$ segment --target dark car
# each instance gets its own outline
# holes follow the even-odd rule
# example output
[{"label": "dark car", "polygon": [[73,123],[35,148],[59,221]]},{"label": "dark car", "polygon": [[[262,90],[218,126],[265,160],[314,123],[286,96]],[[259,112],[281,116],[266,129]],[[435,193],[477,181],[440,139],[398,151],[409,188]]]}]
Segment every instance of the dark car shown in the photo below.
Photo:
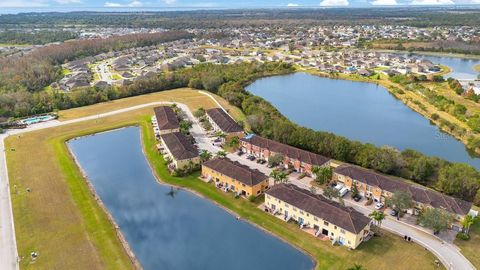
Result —
[{"label": "dark car", "polygon": [[362,196],[358,194],[357,193],[354,197],[353,195],[353,200],[357,202],[359,202],[361,200]]},{"label": "dark car", "polygon": [[242,151],[238,151],[237,154],[239,156],[241,156],[245,153]]},{"label": "dark car", "polygon": [[254,161],[256,159],[255,156],[252,155],[248,157],[249,160]]},{"label": "dark car", "polygon": [[398,212],[394,209],[392,209],[389,214],[392,216],[397,216]]},{"label": "dark car", "polygon": [[266,162],[266,160],[262,159],[260,162],[260,164],[265,164]]}]

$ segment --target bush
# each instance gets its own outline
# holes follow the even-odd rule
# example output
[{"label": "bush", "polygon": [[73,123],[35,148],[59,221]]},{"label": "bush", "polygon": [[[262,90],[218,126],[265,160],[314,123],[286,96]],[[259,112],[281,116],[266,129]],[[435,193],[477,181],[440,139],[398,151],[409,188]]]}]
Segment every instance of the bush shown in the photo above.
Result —
[{"label": "bush", "polygon": [[431,116],[432,119],[435,120],[439,119],[439,115],[437,113],[433,113]]},{"label": "bush", "polygon": [[256,197],[252,195],[251,194],[248,198],[248,201],[253,202],[255,201]]},{"label": "bush", "polygon": [[460,232],[456,234],[456,238],[462,240],[464,240],[465,241],[470,239],[470,236],[467,234],[463,232]]}]

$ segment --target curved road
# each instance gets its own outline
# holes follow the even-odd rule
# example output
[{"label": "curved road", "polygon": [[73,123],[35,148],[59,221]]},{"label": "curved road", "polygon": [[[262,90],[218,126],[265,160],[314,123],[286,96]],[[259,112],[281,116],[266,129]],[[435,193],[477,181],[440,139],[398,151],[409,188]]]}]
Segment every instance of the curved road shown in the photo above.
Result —
[{"label": "curved road", "polygon": [[[130,111],[152,106],[170,104],[176,103],[187,115],[193,122],[191,133],[195,138],[200,148],[215,153],[221,149],[212,145],[210,140],[193,116],[189,108],[184,104],[173,102],[150,102],[152,103],[143,104],[95,115],[60,122],[57,120],[34,125],[21,130],[9,130],[0,136],[0,148],[1,152],[0,157],[0,269],[5,270],[15,270],[19,268],[17,251],[14,231],[14,227],[9,188],[4,143],[4,139],[9,136],[47,128],[55,127],[105,117]],[[390,218],[388,218],[381,223],[383,228],[400,235],[409,235],[416,242],[428,249],[440,259],[447,269],[460,269],[464,270],[475,269],[471,263],[460,253],[458,248],[452,244],[444,243],[432,235],[411,225],[406,224]],[[260,170],[268,175],[271,169],[236,155],[237,154],[229,154],[228,157],[233,160],[236,160],[246,165]],[[372,211],[360,205],[355,204],[345,201],[357,210],[367,215]],[[302,188],[310,189],[310,185],[295,179],[290,179],[292,183]],[[217,100],[210,94],[202,91],[198,91],[202,94],[206,95],[212,99],[219,107],[223,108]]]}]

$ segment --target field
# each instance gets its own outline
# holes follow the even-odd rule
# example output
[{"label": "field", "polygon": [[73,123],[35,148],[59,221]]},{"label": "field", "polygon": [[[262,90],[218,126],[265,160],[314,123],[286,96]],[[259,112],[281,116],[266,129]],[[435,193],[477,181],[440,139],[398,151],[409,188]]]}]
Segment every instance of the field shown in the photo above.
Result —
[{"label": "field", "polygon": [[[248,201],[235,199],[231,196],[218,192],[213,186],[197,180],[195,176],[183,179],[174,178],[167,174],[163,161],[154,148],[153,132],[147,121],[152,113],[151,107],[137,110],[94,120],[9,137],[6,142],[7,155],[18,248],[22,269],[131,269],[133,266],[116,236],[116,232],[103,211],[98,205],[83,179],[82,175],[69,155],[65,144],[66,140],[79,136],[129,125],[140,125],[146,154],[160,179],[171,184],[184,186],[202,195],[235,212],[239,215],[268,230],[309,253],[318,261],[317,269],[344,269],[356,263],[360,263],[368,269],[403,269],[406,261],[412,262],[409,269],[433,269],[435,257],[419,245],[406,242],[399,237],[386,233],[381,238],[377,237],[362,245],[354,252],[342,247],[332,247],[330,243],[318,241],[311,236],[299,230],[295,225],[287,224],[276,218],[265,214]],[[213,102],[206,96],[187,89],[182,89],[155,94],[137,97],[61,112],[61,119],[71,119],[77,117],[96,114],[137,104],[162,100],[186,103],[193,110],[202,107],[214,107]],[[29,254],[33,251],[38,252],[39,256],[35,262],[30,261]]]}]

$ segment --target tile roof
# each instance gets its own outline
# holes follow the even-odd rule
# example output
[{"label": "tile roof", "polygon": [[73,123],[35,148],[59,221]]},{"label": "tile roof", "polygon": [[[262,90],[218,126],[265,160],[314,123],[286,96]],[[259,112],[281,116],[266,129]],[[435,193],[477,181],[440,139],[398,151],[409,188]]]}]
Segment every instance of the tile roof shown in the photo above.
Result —
[{"label": "tile roof", "polygon": [[281,200],[301,210],[306,212],[353,233],[358,234],[370,223],[371,219],[350,207],[346,207],[336,202],[329,200],[321,195],[317,195],[293,185],[289,184],[278,184],[266,191],[266,194]]},{"label": "tile roof", "polygon": [[241,182],[249,186],[254,186],[269,178],[264,174],[256,169],[252,169],[236,161],[232,161],[227,158],[216,158],[203,163],[203,165],[218,172]]},{"label": "tile roof", "polygon": [[219,108],[214,108],[206,111],[206,112],[210,118],[214,121],[221,130],[225,133],[242,132],[243,130],[223,109]]},{"label": "tile roof", "polygon": [[468,214],[471,208],[472,203],[456,198],[445,195],[441,193],[422,186],[408,183],[375,172],[371,170],[351,165],[341,165],[334,170],[334,172],[339,174],[344,175],[356,180],[392,193],[398,190],[401,190],[411,194],[414,201],[437,208],[441,208],[452,213],[463,215]]},{"label": "tile roof", "polygon": [[324,164],[330,160],[330,159],[324,156],[317,154],[304,150],[285,144],[284,144],[268,139],[255,135],[249,135],[246,137],[241,139],[241,141],[247,142],[259,147],[268,149],[269,151],[282,154],[288,158],[300,160],[302,162],[313,165],[320,166]]},{"label": "tile roof", "polygon": [[190,159],[199,156],[198,150],[186,136],[179,132],[170,133],[161,135],[161,137],[167,147],[175,159],[178,160]]},{"label": "tile roof", "polygon": [[179,128],[179,124],[178,119],[176,114],[170,106],[160,106],[154,108],[155,117],[156,117],[159,129],[162,130],[166,130]]}]

